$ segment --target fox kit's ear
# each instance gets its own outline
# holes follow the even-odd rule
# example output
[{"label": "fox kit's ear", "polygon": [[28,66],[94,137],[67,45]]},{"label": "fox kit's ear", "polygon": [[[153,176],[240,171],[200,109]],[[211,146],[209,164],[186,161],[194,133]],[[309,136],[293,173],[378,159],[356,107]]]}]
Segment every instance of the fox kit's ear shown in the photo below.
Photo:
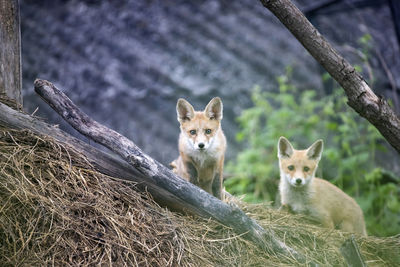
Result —
[{"label": "fox kit's ear", "polygon": [[184,99],[180,98],[177,103],[176,109],[177,113],[177,118],[180,123],[181,123],[187,120],[191,120],[194,116],[194,109],[193,107],[189,102]]},{"label": "fox kit's ear", "polygon": [[221,99],[218,97],[214,97],[208,104],[205,109],[204,111],[206,116],[210,119],[212,119],[221,120],[223,116],[223,107]]},{"label": "fox kit's ear", "polygon": [[278,144],[278,158],[282,158],[286,157],[290,158],[292,156],[293,152],[293,148],[289,141],[285,137],[281,136],[279,139]]},{"label": "fox kit's ear", "polygon": [[307,150],[307,155],[310,159],[319,160],[321,159],[321,157],[323,149],[323,140],[320,139],[313,143]]}]

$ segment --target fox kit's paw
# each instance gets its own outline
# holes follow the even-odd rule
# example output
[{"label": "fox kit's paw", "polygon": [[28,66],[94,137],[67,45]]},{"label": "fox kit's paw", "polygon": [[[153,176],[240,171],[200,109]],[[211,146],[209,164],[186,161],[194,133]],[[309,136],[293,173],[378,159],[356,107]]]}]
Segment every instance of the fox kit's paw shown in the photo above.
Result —
[{"label": "fox kit's paw", "polygon": [[239,206],[239,204],[243,203],[242,198],[235,196],[224,190],[226,189],[224,187],[222,194],[223,199],[222,201],[229,204],[235,206],[233,205]]},{"label": "fox kit's paw", "polygon": [[176,169],[177,167],[176,161],[175,160],[173,161],[168,165],[172,168],[170,169]]},{"label": "fox kit's paw", "polygon": [[279,211],[287,212],[289,213],[293,213],[291,207],[287,204],[283,204],[283,206],[282,204],[278,210]]}]

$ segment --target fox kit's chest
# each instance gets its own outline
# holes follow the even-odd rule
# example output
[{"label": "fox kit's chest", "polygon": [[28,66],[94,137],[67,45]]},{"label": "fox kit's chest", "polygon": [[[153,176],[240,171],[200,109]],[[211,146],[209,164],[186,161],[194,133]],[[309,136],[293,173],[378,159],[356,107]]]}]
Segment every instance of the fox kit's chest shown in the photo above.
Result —
[{"label": "fox kit's chest", "polygon": [[217,161],[218,157],[219,156],[215,154],[211,154],[204,152],[193,151],[195,152],[188,154],[188,155],[191,160],[195,165],[198,168],[205,168],[209,166],[214,165]]},{"label": "fox kit's chest", "polygon": [[312,208],[312,199],[315,194],[315,190],[313,186],[312,182],[301,187],[297,188],[293,186],[285,179],[281,179],[279,188],[280,192],[282,205],[286,205],[290,206],[291,210],[296,213],[309,214],[313,213]]},{"label": "fox kit's chest", "polygon": [[289,205],[293,212],[306,214],[310,212],[309,210],[310,206],[310,199],[309,192],[308,192],[304,190],[292,190],[288,189],[292,192],[287,192],[286,197],[286,204]]}]

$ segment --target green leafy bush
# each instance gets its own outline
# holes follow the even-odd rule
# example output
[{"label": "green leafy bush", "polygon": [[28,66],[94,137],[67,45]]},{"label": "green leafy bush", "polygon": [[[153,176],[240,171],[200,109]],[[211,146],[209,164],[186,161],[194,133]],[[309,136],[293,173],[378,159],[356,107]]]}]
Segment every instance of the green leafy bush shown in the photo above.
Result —
[{"label": "green leafy bush", "polygon": [[[237,141],[246,142],[247,148],[238,154],[235,160],[228,162],[226,170],[232,177],[224,183],[229,192],[239,195],[245,194],[244,200],[252,202],[273,201],[278,193],[279,173],[277,154],[277,143],[280,136],[286,136],[298,150],[306,148],[316,140],[322,138],[326,146],[316,175],[335,184],[357,200],[364,212],[369,233],[379,235],[392,235],[400,232],[400,201],[399,196],[400,190],[399,181],[394,178],[392,180],[384,179],[389,174],[377,166],[375,159],[378,151],[385,149],[383,145],[384,139],[376,129],[369,122],[362,118],[346,105],[346,99],[342,89],[335,89],[330,96],[318,96],[314,90],[298,90],[290,81],[292,70],[289,66],[286,74],[277,78],[280,89],[276,92],[264,92],[257,86],[253,89],[252,96],[253,106],[243,111],[238,120],[241,129],[237,135]],[[330,79],[329,75],[324,75],[323,79]]]}]

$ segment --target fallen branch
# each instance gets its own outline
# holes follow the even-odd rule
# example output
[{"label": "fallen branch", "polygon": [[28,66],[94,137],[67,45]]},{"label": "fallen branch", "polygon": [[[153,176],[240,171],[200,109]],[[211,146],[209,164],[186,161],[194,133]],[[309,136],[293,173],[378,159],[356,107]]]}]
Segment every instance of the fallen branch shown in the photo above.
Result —
[{"label": "fallen branch", "polygon": [[354,235],[352,235],[349,239],[345,241],[345,243],[341,246],[340,250],[346,261],[348,266],[357,267],[365,267],[367,266],[364,261],[362,255],[361,255],[359,247],[355,239]]},{"label": "fallen branch", "polygon": [[[143,183],[149,183],[156,186],[171,195],[175,196],[178,201],[172,204],[173,208],[201,216],[207,218],[212,218],[231,228],[238,234],[245,234],[242,236],[253,242],[259,247],[272,253],[280,254],[286,257],[294,258],[301,263],[307,263],[306,258],[277,239],[273,231],[266,231],[252,219],[245,215],[245,213],[236,206],[229,205],[221,201],[199,188],[177,176],[164,166],[147,155],[131,141],[125,137],[93,120],[76,107],[68,97],[60,91],[51,83],[47,81],[39,79],[35,81],[35,90],[43,99],[47,103],[73,127],[81,133],[91,139],[101,144],[115,152],[125,160],[138,172],[148,180]],[[154,193],[150,189],[149,193]],[[162,194],[157,196],[162,198]]]},{"label": "fallen branch", "polygon": [[343,88],[348,98],[348,105],[377,128],[390,144],[400,153],[400,119],[384,99],[375,95],[363,78],[324,38],[312,24],[307,19],[299,9],[289,0],[261,0],[261,3],[273,13],[291,32],[307,50]]}]

